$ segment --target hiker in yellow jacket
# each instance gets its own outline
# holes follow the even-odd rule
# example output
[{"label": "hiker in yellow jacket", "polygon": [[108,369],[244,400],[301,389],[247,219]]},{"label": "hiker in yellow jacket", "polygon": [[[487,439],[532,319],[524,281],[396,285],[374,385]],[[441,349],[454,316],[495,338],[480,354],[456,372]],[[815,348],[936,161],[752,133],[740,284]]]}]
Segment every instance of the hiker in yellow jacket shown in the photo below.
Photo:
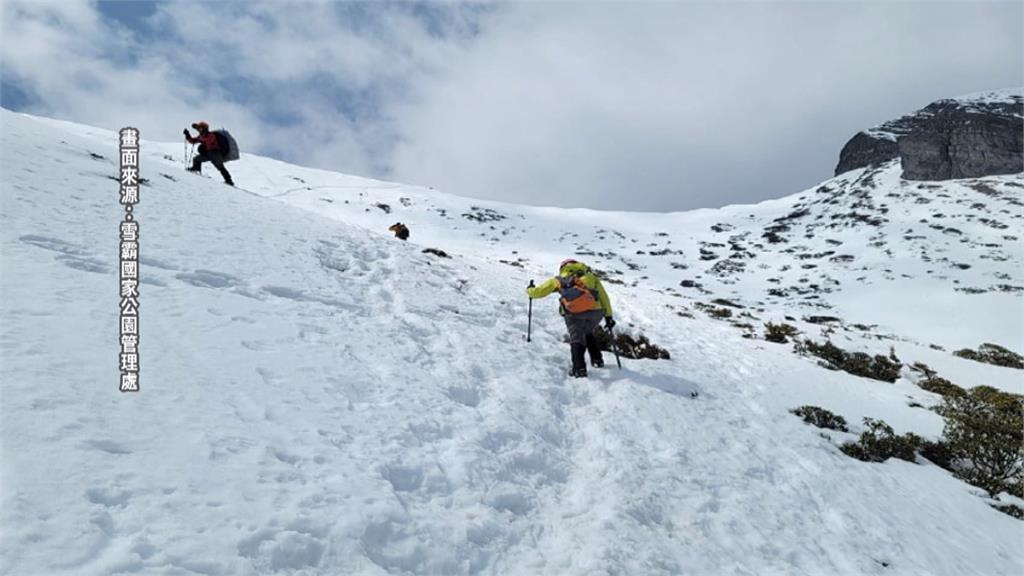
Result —
[{"label": "hiker in yellow jacket", "polygon": [[543,298],[556,291],[560,294],[560,312],[563,316],[568,330],[572,363],[572,368],[569,374],[574,377],[587,377],[585,351],[589,352],[591,362],[594,367],[603,367],[604,363],[594,332],[603,317],[609,330],[615,325],[609,298],[599,278],[585,264],[569,259],[561,263],[558,275],[536,286],[527,287],[527,294],[532,299]]}]

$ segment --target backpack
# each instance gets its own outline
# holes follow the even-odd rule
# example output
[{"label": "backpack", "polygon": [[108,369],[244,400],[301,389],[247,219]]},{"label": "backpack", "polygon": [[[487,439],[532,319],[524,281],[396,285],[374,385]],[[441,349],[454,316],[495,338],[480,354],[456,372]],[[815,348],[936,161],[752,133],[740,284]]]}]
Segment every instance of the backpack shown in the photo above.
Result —
[{"label": "backpack", "polygon": [[591,289],[585,285],[580,276],[573,275],[571,276],[560,276],[559,279],[560,284],[558,289],[561,295],[560,302],[562,308],[570,314],[574,314],[586,312],[595,309],[598,301],[594,290]]},{"label": "backpack", "polygon": [[239,159],[239,150],[236,141],[227,130],[222,128],[213,132],[217,138],[218,146],[222,153],[224,162],[226,162]]}]

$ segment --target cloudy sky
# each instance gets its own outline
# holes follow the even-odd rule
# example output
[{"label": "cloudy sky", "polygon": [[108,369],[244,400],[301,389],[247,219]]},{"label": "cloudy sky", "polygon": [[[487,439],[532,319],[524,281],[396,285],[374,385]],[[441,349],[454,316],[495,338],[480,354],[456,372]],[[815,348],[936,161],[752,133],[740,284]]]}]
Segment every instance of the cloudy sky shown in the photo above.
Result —
[{"label": "cloudy sky", "polygon": [[311,166],[429,186],[465,196],[544,205],[666,211],[759,201],[796,192],[832,175],[840,148],[853,133],[947,96],[1024,84],[1024,4],[1017,2],[545,2],[496,3],[244,2],[102,2],[75,0],[54,2],[2,0],[0,94],[3,107],[115,129],[131,123],[149,139],[177,141],[182,128],[199,119],[230,128],[244,150]]}]

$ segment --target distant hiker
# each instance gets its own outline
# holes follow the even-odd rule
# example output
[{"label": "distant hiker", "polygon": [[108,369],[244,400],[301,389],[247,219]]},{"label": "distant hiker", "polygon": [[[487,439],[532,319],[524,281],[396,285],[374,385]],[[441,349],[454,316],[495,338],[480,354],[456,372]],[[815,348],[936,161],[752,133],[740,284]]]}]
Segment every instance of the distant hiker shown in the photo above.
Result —
[{"label": "distant hiker", "polygon": [[186,170],[201,173],[201,163],[208,161],[214,165],[223,177],[226,184],[234,186],[231,176],[225,168],[223,163],[227,160],[230,150],[230,144],[227,138],[217,132],[210,132],[208,122],[201,121],[190,125],[200,133],[194,139],[187,128],[183,131],[186,141],[193,144],[199,143],[198,153],[193,160],[192,166]]},{"label": "distant hiker", "polygon": [[410,232],[407,226],[400,222],[398,222],[391,226],[390,226],[388,230],[394,233],[396,237],[402,240],[408,240]]},{"label": "distant hiker", "polygon": [[609,330],[615,326],[609,298],[600,280],[594,272],[583,263],[569,259],[561,262],[558,275],[535,287],[531,285],[526,292],[531,299],[543,298],[556,291],[560,294],[560,313],[564,318],[569,335],[572,366],[569,375],[575,377],[587,377],[585,351],[589,353],[592,365],[596,367],[603,367],[604,363],[600,348],[594,335],[594,331],[603,317]]}]

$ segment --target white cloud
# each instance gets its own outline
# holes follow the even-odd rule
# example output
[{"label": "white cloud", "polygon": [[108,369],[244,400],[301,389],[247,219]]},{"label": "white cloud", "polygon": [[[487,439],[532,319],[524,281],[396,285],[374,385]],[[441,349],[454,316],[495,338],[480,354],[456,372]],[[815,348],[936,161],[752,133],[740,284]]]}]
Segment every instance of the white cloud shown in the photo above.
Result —
[{"label": "white cloud", "polygon": [[842,144],[857,130],[944,97],[982,86],[1020,83],[1021,31],[1000,25],[1020,6],[793,4],[777,5],[634,4],[518,4],[496,14],[475,46],[450,63],[447,73],[421,87],[421,99],[404,106],[399,115],[407,136],[394,154],[398,179],[428,182],[440,188],[468,195],[566,205],[653,209],[679,208],[755,200],[795,191],[829,175]]},{"label": "white cloud", "polygon": [[[179,2],[162,4],[150,23],[160,32],[153,39],[131,34],[101,18],[92,2],[3,2],[3,75],[40,99],[30,111],[113,128],[132,122],[151,139],[178,139],[182,127],[199,118],[230,127],[246,148],[311,165],[429,185],[463,195],[543,204],[665,210],[756,200],[793,192],[829,175],[844,141],[856,131],[949,95],[1022,83],[1021,4],[876,3],[779,4],[607,3],[432,4]],[[137,62],[117,58],[126,50],[136,54]]]}]

